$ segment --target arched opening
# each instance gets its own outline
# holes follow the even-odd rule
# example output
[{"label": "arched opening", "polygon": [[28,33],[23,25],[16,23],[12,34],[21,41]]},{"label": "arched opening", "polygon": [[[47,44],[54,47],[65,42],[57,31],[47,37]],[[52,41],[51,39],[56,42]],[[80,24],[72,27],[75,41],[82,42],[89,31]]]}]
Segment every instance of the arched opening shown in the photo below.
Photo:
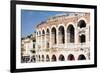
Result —
[{"label": "arched opening", "polygon": [[48,28],[46,31],[46,47],[49,48],[50,36],[50,32]]},{"label": "arched opening", "polygon": [[84,34],[83,34],[79,36],[80,38],[80,43],[85,43],[86,42],[86,38]]},{"label": "arched opening", "polygon": [[59,44],[64,44],[65,42],[65,31],[63,26],[60,26],[58,30],[59,30],[58,37],[59,35]]},{"label": "arched opening", "polygon": [[49,40],[47,43],[47,48],[49,48]]},{"label": "arched opening", "polygon": [[50,61],[49,55],[46,55],[46,60],[47,62]]},{"label": "arched opening", "polygon": [[37,34],[38,37],[38,30],[36,34]]},{"label": "arched opening", "polygon": [[44,55],[42,55],[42,61],[44,61]]},{"label": "arched opening", "polygon": [[71,61],[76,59],[74,57],[71,53],[70,56],[69,54],[67,59]]},{"label": "arched opening", "polygon": [[45,33],[44,29],[42,32],[42,35],[46,34]]},{"label": "arched opening", "polygon": [[46,31],[46,32],[48,36],[50,32],[48,28]]},{"label": "arched opening", "polygon": [[80,20],[78,23],[78,27],[82,28],[86,27],[86,22],[84,20]]},{"label": "arched opening", "polygon": [[45,32],[46,31],[42,30],[42,48],[46,47],[45,46]]},{"label": "arched opening", "polygon": [[39,61],[41,61],[41,58],[39,54]]},{"label": "arched opening", "polygon": [[56,61],[56,56],[54,54],[52,57],[52,61]]},{"label": "arched opening", "polygon": [[53,27],[51,31],[52,33],[52,44],[56,44],[57,40],[56,42],[56,28]]},{"label": "arched opening", "polygon": [[86,58],[82,53],[80,56],[79,54],[78,60],[86,60]]},{"label": "arched opening", "polygon": [[60,61],[65,61],[65,59],[63,55],[60,55],[59,58]]},{"label": "arched opening", "polygon": [[39,37],[41,35],[41,31],[39,31]]},{"label": "arched opening", "polygon": [[[38,41],[39,42],[42,42],[41,39],[42,32],[40,30],[39,32],[39,36],[37,37]],[[38,47],[42,44],[39,43]],[[35,41],[36,41],[36,40],[35,39]]]},{"label": "arched opening", "polygon": [[70,43],[74,43],[74,37],[75,39],[74,35],[75,35],[74,31],[75,33],[73,25],[69,25],[67,29],[67,42]]}]

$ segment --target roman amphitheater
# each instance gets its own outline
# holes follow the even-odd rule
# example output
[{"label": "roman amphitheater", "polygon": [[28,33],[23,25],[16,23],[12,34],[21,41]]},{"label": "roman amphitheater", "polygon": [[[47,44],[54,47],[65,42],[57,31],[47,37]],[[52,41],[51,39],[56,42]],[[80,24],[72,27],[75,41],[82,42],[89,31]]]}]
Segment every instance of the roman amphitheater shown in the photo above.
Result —
[{"label": "roman amphitheater", "polygon": [[48,20],[37,25],[36,34],[36,61],[39,62],[46,62],[51,61],[49,62],[56,61],[54,62],[59,61],[65,61],[82,60],[89,60],[90,58],[90,13],[70,13],[68,14],[60,14],[50,17]]},{"label": "roman amphitheater", "polygon": [[[23,40],[22,43],[24,50],[22,53],[22,62],[26,61],[27,63],[28,61],[35,62],[49,62],[66,61],[71,61],[86,60],[90,60],[90,13],[67,13],[63,14],[58,14],[49,18],[48,20],[37,25],[36,32],[36,33],[34,37],[32,36]],[[28,59],[26,58],[25,60],[25,56],[27,57],[28,55]],[[26,47],[26,52],[24,52]],[[29,48],[30,46],[30,50]]]}]

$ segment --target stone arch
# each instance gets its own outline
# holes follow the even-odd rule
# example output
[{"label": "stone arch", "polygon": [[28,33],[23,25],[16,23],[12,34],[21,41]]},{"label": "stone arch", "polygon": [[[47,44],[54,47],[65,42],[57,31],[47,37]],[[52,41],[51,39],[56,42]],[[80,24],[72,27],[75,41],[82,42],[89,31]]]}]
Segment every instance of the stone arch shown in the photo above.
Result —
[{"label": "stone arch", "polygon": [[49,55],[46,55],[46,60],[47,62],[50,61]]},{"label": "stone arch", "polygon": [[56,61],[57,60],[55,55],[52,55],[52,56],[51,60],[54,61]]},{"label": "stone arch", "polygon": [[59,44],[64,44],[65,42],[65,31],[64,26],[60,26],[58,29],[58,32]]},{"label": "stone arch", "polygon": [[75,39],[75,29],[73,25],[71,23],[67,28],[67,42],[70,43],[74,43]]},{"label": "stone arch", "polygon": [[42,45],[41,44],[42,48],[45,48],[45,41],[46,43],[45,39],[45,35],[46,33],[44,27],[42,30],[42,41],[41,39]]},{"label": "stone arch", "polygon": [[84,20],[80,20],[78,23],[78,27],[82,28],[86,27],[86,22]]},{"label": "stone arch", "polygon": [[81,54],[78,56],[78,60],[86,60],[86,59],[85,55]]},{"label": "stone arch", "polygon": [[65,59],[64,55],[61,54],[59,57],[59,61],[65,61]]},{"label": "stone arch", "polygon": [[45,30],[43,28],[42,33],[42,35],[45,35]]},{"label": "stone arch", "polygon": [[69,61],[75,60],[75,58],[73,54],[69,54],[67,60],[71,60]]},{"label": "stone arch", "polygon": [[39,31],[39,37],[41,35],[41,31]]},{"label": "stone arch", "polygon": [[85,34],[83,34],[79,36],[79,39],[80,43],[85,43],[86,42],[86,38]]},{"label": "stone arch", "polygon": [[57,31],[55,27],[54,26],[51,30],[52,40],[52,44],[56,44],[57,42],[56,35]]},{"label": "stone arch", "polygon": [[42,55],[42,61],[44,61],[44,55]]},{"label": "stone arch", "polygon": [[46,34],[50,34],[50,31],[48,27],[46,30]]},{"label": "stone arch", "polygon": [[48,49],[50,45],[50,41],[49,43],[50,39],[50,31],[48,27],[46,30],[46,46]]}]

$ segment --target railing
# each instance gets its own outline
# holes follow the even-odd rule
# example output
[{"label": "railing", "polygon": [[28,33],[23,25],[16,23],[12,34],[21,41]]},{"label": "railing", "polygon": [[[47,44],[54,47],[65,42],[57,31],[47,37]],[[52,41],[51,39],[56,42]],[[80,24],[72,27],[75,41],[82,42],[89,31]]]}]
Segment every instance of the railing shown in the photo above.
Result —
[{"label": "railing", "polygon": [[42,51],[47,52],[56,52],[59,51],[57,52],[62,51],[84,51],[89,50],[90,46],[90,44],[88,43],[78,43],[80,44],[72,43],[69,43],[65,44],[58,44],[54,45],[50,48],[36,49],[34,50],[37,52],[44,52]]},{"label": "railing", "polygon": [[89,47],[90,44],[88,43],[82,43],[78,44],[74,43],[66,43],[68,44],[63,44],[53,45],[52,48],[80,48]]},{"label": "railing", "polygon": [[66,48],[83,48],[91,46],[89,44],[88,42],[87,44],[85,43],[75,44],[71,43],[71,45],[69,42],[67,45],[66,43]]},{"label": "railing", "polygon": [[89,50],[89,48],[90,46],[88,42],[87,44],[85,43],[76,44],[72,43],[68,43],[70,44],[63,44],[55,45],[48,49],[43,50],[47,52],[51,52],[64,51],[84,51]]}]

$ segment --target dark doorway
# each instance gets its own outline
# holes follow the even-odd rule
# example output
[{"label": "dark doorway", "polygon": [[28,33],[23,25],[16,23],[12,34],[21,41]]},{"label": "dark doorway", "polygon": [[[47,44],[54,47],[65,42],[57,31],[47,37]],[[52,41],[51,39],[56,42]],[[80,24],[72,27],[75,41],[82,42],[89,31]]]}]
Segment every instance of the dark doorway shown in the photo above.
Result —
[{"label": "dark doorway", "polygon": [[74,57],[71,53],[70,56],[69,54],[67,59],[71,61],[76,59]]},{"label": "dark doorway", "polygon": [[80,37],[80,43],[85,43],[86,39],[85,35],[82,34]]},{"label": "dark doorway", "polygon": [[74,37],[75,33],[74,35],[74,29],[73,25],[69,25],[67,29],[67,39],[68,43],[74,43]]},{"label": "dark doorway", "polygon": [[56,42],[56,28],[53,27],[51,31],[52,33],[52,44],[56,44],[57,40]]},{"label": "dark doorway", "polygon": [[54,54],[52,57],[52,61],[56,61],[56,56]]},{"label": "dark doorway", "polygon": [[58,30],[59,30],[59,36],[58,34],[59,38],[59,42],[60,44],[64,44],[65,42],[65,31],[63,26],[60,26]]},{"label": "dark doorway", "polygon": [[65,61],[65,59],[63,55],[60,55],[59,58],[60,61]]},{"label": "dark doorway", "polygon": [[86,57],[83,55],[79,55],[78,60],[86,60]]},{"label": "dark doorway", "polygon": [[84,20],[80,20],[78,23],[78,27],[82,28],[86,27],[86,24]]}]

